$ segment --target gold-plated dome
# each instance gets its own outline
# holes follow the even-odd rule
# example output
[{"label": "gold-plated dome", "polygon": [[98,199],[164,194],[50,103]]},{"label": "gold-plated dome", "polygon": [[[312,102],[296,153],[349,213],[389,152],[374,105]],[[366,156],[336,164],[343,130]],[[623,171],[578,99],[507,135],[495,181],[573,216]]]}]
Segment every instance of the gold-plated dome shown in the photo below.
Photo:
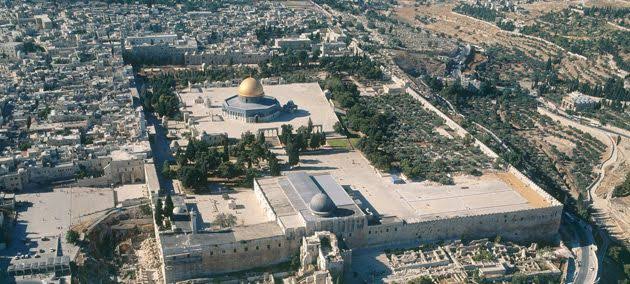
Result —
[{"label": "gold-plated dome", "polygon": [[251,77],[247,77],[249,78],[244,79],[240,85],[238,89],[238,95],[242,97],[260,97],[264,95],[263,87],[259,81]]}]

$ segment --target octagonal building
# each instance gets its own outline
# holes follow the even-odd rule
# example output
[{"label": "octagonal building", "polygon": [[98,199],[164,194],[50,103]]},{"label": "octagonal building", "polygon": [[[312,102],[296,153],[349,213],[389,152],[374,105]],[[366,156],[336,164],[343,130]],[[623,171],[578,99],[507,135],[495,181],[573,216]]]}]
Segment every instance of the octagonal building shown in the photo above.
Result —
[{"label": "octagonal building", "polygon": [[257,80],[250,76],[242,81],[238,89],[237,94],[228,98],[224,101],[222,106],[223,116],[229,119],[239,120],[244,122],[251,123],[267,122],[272,121],[280,115],[282,111],[280,104],[276,98],[265,95],[262,84]]}]

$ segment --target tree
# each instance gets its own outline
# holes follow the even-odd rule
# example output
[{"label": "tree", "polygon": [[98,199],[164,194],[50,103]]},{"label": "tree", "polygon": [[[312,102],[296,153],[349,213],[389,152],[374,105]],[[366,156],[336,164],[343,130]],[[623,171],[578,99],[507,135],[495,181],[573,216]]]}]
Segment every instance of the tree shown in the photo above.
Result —
[{"label": "tree", "polygon": [[156,224],[160,227],[162,227],[163,223],[163,219],[164,219],[162,203],[161,199],[158,198],[156,202],[154,215]]},{"label": "tree", "polygon": [[286,145],[291,139],[292,141],[293,131],[293,126],[291,125],[283,124],[281,127],[281,134],[279,137],[279,139],[281,143]]},{"label": "tree", "polygon": [[289,142],[286,146],[286,151],[288,158],[288,163],[289,165],[294,166],[298,164],[299,162],[299,150],[295,144],[291,142]]},{"label": "tree", "polygon": [[197,164],[201,166],[206,175],[211,171],[214,171],[220,164],[222,159],[220,155],[216,150],[217,149],[211,149],[209,152],[198,155],[199,159],[196,163]]},{"label": "tree", "polygon": [[318,59],[321,55],[321,53],[320,49],[315,49],[317,50],[313,51],[312,56],[312,60],[314,60],[314,61]]},{"label": "tree", "polygon": [[206,174],[201,171],[198,167],[192,166],[184,166],[180,168],[179,175],[179,179],[184,187],[189,188],[200,188],[206,185],[207,178]]},{"label": "tree", "polygon": [[224,145],[223,148],[222,157],[222,161],[225,162],[229,161],[229,147],[228,145]]},{"label": "tree", "polygon": [[188,161],[192,161],[194,160],[197,153],[196,144],[196,142],[194,138],[189,138],[188,143],[186,147],[185,154],[185,156]]},{"label": "tree", "polygon": [[164,161],[162,168],[162,169],[161,173],[164,177],[169,178],[171,177],[171,173],[170,164],[168,161]]},{"label": "tree", "polygon": [[219,213],[216,217],[214,223],[219,226],[223,228],[231,227],[237,224],[237,217],[232,214]]},{"label": "tree", "polygon": [[256,138],[256,143],[254,144],[260,145],[258,146],[264,147],[265,143],[266,143],[264,134],[263,132],[259,132]]},{"label": "tree", "polygon": [[302,132],[300,132],[296,134],[292,144],[294,145],[298,152],[304,151],[308,145],[306,134]]},{"label": "tree", "polygon": [[249,131],[247,131],[241,135],[241,142],[245,145],[251,145],[256,141],[256,137]]},{"label": "tree", "polygon": [[321,141],[321,135],[318,133],[314,133],[316,134],[312,134],[309,142],[309,146],[311,149],[315,149],[319,148]]},{"label": "tree", "polygon": [[68,230],[66,233],[65,238],[67,242],[73,244],[77,244],[80,236],[79,233],[73,230]]},{"label": "tree", "polygon": [[320,132],[319,134],[320,138],[319,141],[320,139],[320,146],[322,146],[326,145],[327,142],[326,135],[324,132]]},{"label": "tree", "polygon": [[307,125],[307,131],[310,135],[312,133],[313,129],[313,123],[310,117],[309,117]]},{"label": "tree", "polygon": [[188,165],[188,161],[185,154],[183,152],[179,151],[178,151],[175,157],[177,165],[181,168],[182,167]]},{"label": "tree", "polygon": [[218,175],[229,180],[237,176],[238,174],[238,170],[235,166],[234,164],[229,161],[221,163],[221,164],[218,168]]},{"label": "tree", "polygon": [[253,186],[253,182],[255,178],[259,176],[259,174],[257,170],[253,169],[247,169],[245,172],[245,176],[241,183],[244,186],[249,187]]},{"label": "tree", "polygon": [[337,133],[343,135],[347,134],[341,123],[338,120],[333,126],[333,130]]},{"label": "tree", "polygon": [[174,206],[172,198],[170,194],[171,193],[168,193],[165,200],[164,207],[164,216],[171,218],[172,219]]},{"label": "tree", "polygon": [[271,175],[274,176],[279,176],[280,174],[280,167],[279,162],[277,158],[274,154],[271,154],[268,158],[269,170]]}]

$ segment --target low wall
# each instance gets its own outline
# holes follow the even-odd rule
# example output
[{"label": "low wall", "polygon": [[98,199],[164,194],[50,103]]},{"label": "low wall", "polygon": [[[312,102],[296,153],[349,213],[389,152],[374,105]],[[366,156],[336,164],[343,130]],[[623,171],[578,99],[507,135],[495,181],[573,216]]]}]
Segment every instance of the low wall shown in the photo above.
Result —
[{"label": "low wall", "polygon": [[514,175],[518,179],[525,184],[532,190],[544,198],[550,205],[555,206],[562,206],[562,203],[557,200],[540,187],[517,169],[509,164],[508,168],[508,172]]}]

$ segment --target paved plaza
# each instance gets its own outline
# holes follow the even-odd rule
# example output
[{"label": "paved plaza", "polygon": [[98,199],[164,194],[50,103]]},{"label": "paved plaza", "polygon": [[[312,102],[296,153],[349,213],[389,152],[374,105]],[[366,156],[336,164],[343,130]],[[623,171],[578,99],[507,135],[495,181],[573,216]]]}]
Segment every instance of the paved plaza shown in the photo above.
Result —
[{"label": "paved plaza", "polygon": [[[300,164],[294,170],[330,172],[341,185],[352,188],[355,192],[355,198],[361,196],[366,199],[376,212],[382,216],[396,216],[402,218],[425,218],[430,219],[493,213],[541,207],[540,201],[534,191],[518,181],[507,173],[487,173],[480,177],[468,176],[454,176],[455,185],[442,185],[427,181],[421,182],[409,182],[402,184],[394,184],[389,175],[381,176],[358,151],[339,151],[331,150],[312,155],[302,155]],[[286,159],[283,150],[277,150],[281,158]]]},{"label": "paved plaza", "polygon": [[17,223],[12,233],[12,243],[1,254],[6,257],[11,257],[17,254],[35,253],[41,248],[48,252],[50,248],[56,248],[56,242],[50,241],[60,237],[64,255],[73,255],[76,251],[76,247],[65,242],[65,235],[71,226],[85,222],[89,222],[105,214],[108,209],[114,207],[114,197],[112,189],[92,188],[75,188],[61,188],[41,190],[27,190],[23,193],[16,195],[16,200],[19,204],[17,209],[18,215]]},{"label": "paved plaza", "polygon": [[[314,125],[321,124],[324,132],[333,133],[333,126],[338,120],[331,105],[328,101],[317,83],[296,83],[298,84],[275,85],[264,85],[265,95],[275,97],[282,106],[291,100],[299,107],[294,113],[283,113],[271,122],[249,123],[224,117],[222,113],[222,105],[225,99],[237,94],[237,87],[200,89],[194,88],[179,94],[183,102],[193,118],[198,122],[196,126],[200,132],[205,131],[210,134],[215,133],[227,133],[229,137],[240,137],[242,133],[248,131],[255,133],[262,128],[279,128],[284,124],[290,124],[296,129],[301,126],[306,126],[310,117]],[[209,109],[205,102],[208,97],[212,103]],[[199,98],[203,98],[203,103],[199,103]]]}]

